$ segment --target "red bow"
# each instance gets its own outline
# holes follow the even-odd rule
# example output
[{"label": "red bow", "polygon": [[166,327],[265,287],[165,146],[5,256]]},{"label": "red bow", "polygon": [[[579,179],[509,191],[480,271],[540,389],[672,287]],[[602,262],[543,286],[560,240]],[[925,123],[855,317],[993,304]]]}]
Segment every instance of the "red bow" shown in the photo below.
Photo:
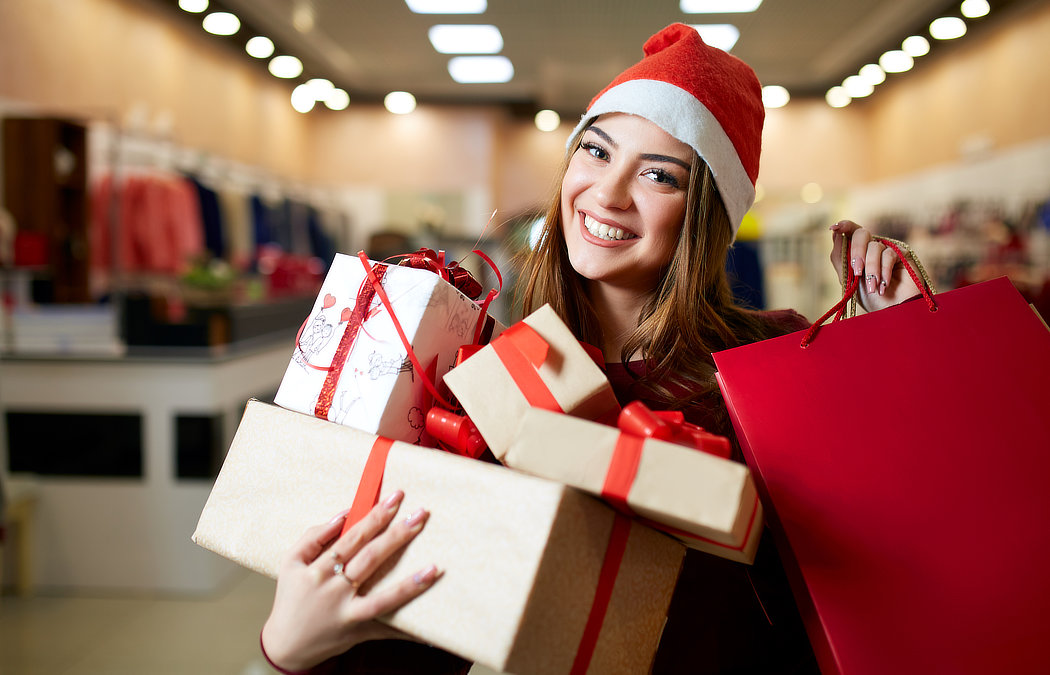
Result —
[{"label": "red bow", "polygon": [[637,436],[656,439],[687,446],[726,459],[731,457],[731,445],[727,438],[707,432],[700,427],[685,421],[683,413],[679,411],[653,411],[640,401],[634,401],[623,408],[616,423],[622,432]]},{"label": "red bow", "polygon": [[398,265],[419,269],[429,270],[437,274],[472,300],[477,300],[481,295],[483,289],[480,283],[464,268],[456,261],[445,263],[445,254],[443,250],[435,252],[433,249],[421,248],[414,253],[405,254]]}]

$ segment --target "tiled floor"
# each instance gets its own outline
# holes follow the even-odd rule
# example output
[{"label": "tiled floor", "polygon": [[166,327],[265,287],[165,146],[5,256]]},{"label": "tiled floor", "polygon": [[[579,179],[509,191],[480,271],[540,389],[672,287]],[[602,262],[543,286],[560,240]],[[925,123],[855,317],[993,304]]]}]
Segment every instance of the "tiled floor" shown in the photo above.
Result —
[{"label": "tiled floor", "polygon": [[68,596],[42,595],[26,599],[6,595],[0,598],[0,675],[268,675],[273,672],[262,659],[258,647],[258,631],[269,610],[273,595],[273,581],[259,575],[243,572],[226,592],[208,597]]}]

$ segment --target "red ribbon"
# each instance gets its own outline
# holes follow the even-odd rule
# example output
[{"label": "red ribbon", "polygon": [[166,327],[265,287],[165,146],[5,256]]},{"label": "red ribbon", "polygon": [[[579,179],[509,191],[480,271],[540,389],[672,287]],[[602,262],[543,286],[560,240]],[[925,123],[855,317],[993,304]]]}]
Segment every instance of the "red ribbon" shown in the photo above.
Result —
[{"label": "red ribbon", "polygon": [[595,594],[571,670],[569,675],[584,675],[589,667],[612,595],[619,569],[625,552],[631,525],[630,520],[616,512],[603,561]]},{"label": "red ribbon", "polygon": [[530,326],[522,321],[505,330],[491,345],[503,365],[530,406],[561,413],[565,412],[540,376],[537,369],[546,361],[550,345]]},{"label": "red ribbon", "polygon": [[436,251],[426,248],[420,248],[417,252],[396,256],[404,258],[397,265],[420,269],[425,269],[433,272],[458,289],[465,295],[473,300],[477,300],[481,296],[482,286],[471,274],[456,261],[452,261],[446,264],[444,250]]},{"label": "red ribbon", "polygon": [[653,438],[691,447],[729,460],[732,451],[730,441],[725,437],[710,433],[696,425],[686,422],[682,411],[653,411],[640,401],[635,401],[624,407],[617,421],[617,426],[626,433],[647,438]]},{"label": "red ribbon", "polygon": [[388,454],[393,442],[390,438],[377,437],[373,444],[363,470],[353,502],[344,522],[341,534],[345,534],[351,527],[364,518],[377,502],[379,497]]},{"label": "red ribbon", "polygon": [[367,270],[372,283],[367,280],[360,287],[353,310],[338,344],[331,365],[327,370],[326,376],[316,403],[314,413],[318,418],[327,419],[334,396],[335,390],[350,351],[355,341],[362,324],[366,318],[377,286],[381,288],[380,282],[386,270],[385,266],[377,264]]},{"label": "red ribbon", "polygon": [[425,428],[428,434],[445,447],[458,454],[472,458],[477,459],[483,454],[487,446],[479,431],[472,421],[466,415],[460,415],[438,407],[432,407],[427,414],[425,422]]}]

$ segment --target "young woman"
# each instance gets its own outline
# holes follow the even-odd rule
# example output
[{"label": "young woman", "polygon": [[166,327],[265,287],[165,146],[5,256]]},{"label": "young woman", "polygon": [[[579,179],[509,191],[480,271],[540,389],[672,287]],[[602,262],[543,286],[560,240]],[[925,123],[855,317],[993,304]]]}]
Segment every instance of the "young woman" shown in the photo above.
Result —
[{"label": "young woman", "polygon": [[[734,305],[725,270],[726,255],[744,214],[753,202],[764,114],[760,86],[752,70],[736,58],[704,44],[693,29],[677,23],[655,34],[645,45],[645,57],[597,95],[572,136],[558,191],[550,203],[540,243],[525,263],[524,311],[549,302],[581,340],[602,347],[611,383],[623,402],[641,399],[656,409],[683,409],[689,421],[732,438],[733,433],[715,381],[711,353],[805,328],[807,320],[793,311],[757,312]],[[774,543],[762,541],[756,563],[750,567],[690,550],[677,587],[653,671],[659,673],[805,673],[818,671]],[[371,546],[380,558],[407,542],[422,523],[391,525],[392,512],[378,507],[371,520],[331,544],[337,525],[312,531],[291,555],[280,577],[274,610],[263,631],[263,643],[274,662],[303,668],[371,637],[374,624],[365,621],[422,592],[436,577],[434,570],[407,581],[388,597],[356,598],[352,589],[375,565],[353,571],[354,585],[336,579],[328,549],[349,568],[358,563],[354,551]],[[869,311],[895,304],[919,293],[893,253],[853,222],[833,224],[832,263],[838,267],[846,234],[850,236],[849,263],[864,280],[860,302]],[[463,672],[468,665],[434,650],[424,651],[400,641],[363,644],[341,658],[370,663],[363,672]],[[368,648],[384,654],[363,656]]]}]

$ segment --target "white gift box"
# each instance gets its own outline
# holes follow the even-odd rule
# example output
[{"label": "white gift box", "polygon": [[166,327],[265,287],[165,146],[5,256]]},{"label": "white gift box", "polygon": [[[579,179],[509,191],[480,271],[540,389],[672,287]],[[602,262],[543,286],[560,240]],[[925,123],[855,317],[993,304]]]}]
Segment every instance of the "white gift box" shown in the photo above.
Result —
[{"label": "white gift box", "polygon": [[[361,289],[369,284],[365,265],[359,257],[337,254],[323,283],[312,311],[303,327],[274,402],[287,409],[318,416],[318,400],[332,367],[341,340],[349,327],[356,330],[328,402],[326,420],[408,443],[423,443],[424,420],[432,398],[408,356],[408,352],[378,294],[374,294],[360,322],[351,320]],[[380,282],[421,367],[432,372],[437,380],[452,367],[458,348],[472,342],[482,308],[435,273],[427,270],[377,263],[385,269]]]}]

